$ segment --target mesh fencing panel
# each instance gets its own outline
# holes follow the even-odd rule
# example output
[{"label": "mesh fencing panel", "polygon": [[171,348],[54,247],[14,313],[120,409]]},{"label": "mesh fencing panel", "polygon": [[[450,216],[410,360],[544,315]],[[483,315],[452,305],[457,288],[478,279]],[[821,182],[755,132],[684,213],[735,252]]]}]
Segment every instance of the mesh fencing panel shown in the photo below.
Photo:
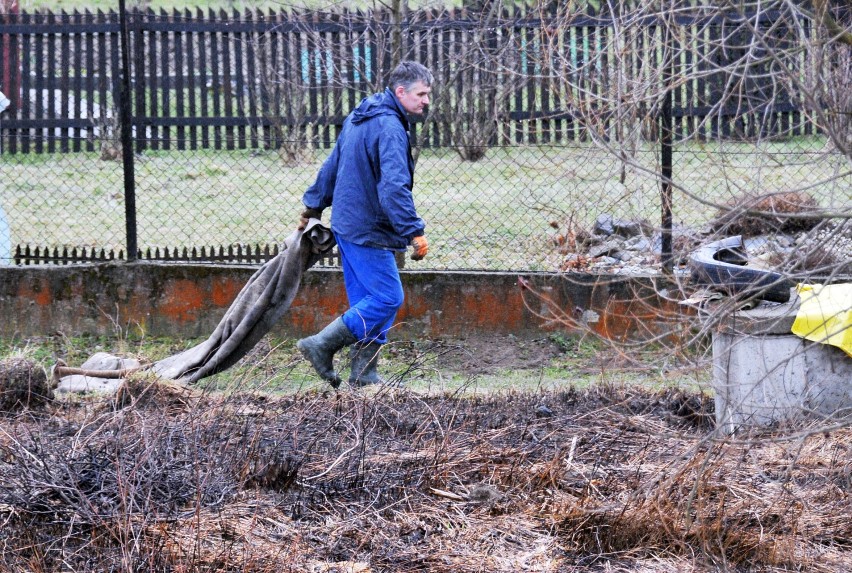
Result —
[{"label": "mesh fencing panel", "polygon": [[[575,142],[562,145],[490,147],[477,162],[465,161],[451,148],[421,149],[417,162],[414,194],[419,214],[425,219],[432,252],[424,261],[406,263],[409,268],[553,271],[592,267],[627,272],[655,269],[660,261],[660,201],[659,152],[646,143],[629,158],[591,143]],[[329,151],[320,149],[296,165],[273,150],[174,150],[144,152],[134,157],[138,248],[145,258],[167,258],[188,249],[208,253],[274,248],[293,230],[302,207],[301,197]],[[744,197],[778,196],[797,188],[802,208],[814,205],[835,216],[834,224],[842,230],[852,204],[852,181],[845,156],[831,150],[824,139],[815,137],[760,145],[737,143],[691,143],[678,145],[673,157],[675,248],[695,246],[694,240],[680,243],[677,238],[741,232],[742,228],[718,218],[725,206],[743,205]],[[0,155],[0,202],[8,232],[5,263],[13,262],[15,251],[42,249],[87,249],[119,255],[127,246],[123,169],[121,162],[92,153]],[[632,243],[607,251],[595,250],[612,221],[633,230],[613,233],[635,237]],[[752,208],[778,209],[778,232],[788,213],[769,204]],[[577,263],[578,253],[587,259]]]}]

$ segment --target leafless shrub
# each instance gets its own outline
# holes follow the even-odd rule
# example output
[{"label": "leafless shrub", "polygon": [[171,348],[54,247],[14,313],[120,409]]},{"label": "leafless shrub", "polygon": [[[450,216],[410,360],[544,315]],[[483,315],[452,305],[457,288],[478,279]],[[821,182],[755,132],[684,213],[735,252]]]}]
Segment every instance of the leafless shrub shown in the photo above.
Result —
[{"label": "leafless shrub", "polygon": [[478,19],[478,25],[470,29],[444,30],[426,35],[421,41],[438,44],[451,38],[456,51],[450,54],[442,67],[435,69],[434,103],[430,119],[448,139],[448,143],[464,161],[478,161],[485,156],[489,147],[508,138],[508,134],[500,134],[500,125],[507,122],[507,103],[513,95],[524,88],[531,79],[518,73],[523,52],[521,35],[501,15],[498,3],[478,10],[474,8],[465,13],[472,19]]},{"label": "leafless shrub", "polygon": [[32,360],[20,357],[0,361],[0,413],[16,412],[28,408],[40,408],[53,399],[53,393],[47,382],[47,377],[43,368]]},{"label": "leafless shrub", "polygon": [[123,147],[122,142],[120,121],[117,112],[105,107],[101,109],[101,115],[95,123],[92,130],[92,137],[97,142],[100,154],[100,159],[104,161],[122,161],[122,151]]},{"label": "leafless shrub", "polygon": [[[301,36],[294,34],[286,35],[283,40],[272,41],[272,33],[258,36],[253,48],[259,79],[257,85],[251,86],[256,100],[261,102],[262,116],[268,123],[267,142],[277,150],[285,166],[297,166],[311,157],[314,145],[316,120],[311,117],[309,103],[310,80],[303,72]],[[299,20],[294,17],[293,22],[298,24]]]},{"label": "leafless shrub", "polygon": [[739,197],[731,200],[717,215],[710,225],[712,232],[723,234],[737,234],[750,237],[763,234],[780,232],[793,233],[811,230],[824,219],[817,201],[813,196],[804,192],[781,192],[767,194]]}]

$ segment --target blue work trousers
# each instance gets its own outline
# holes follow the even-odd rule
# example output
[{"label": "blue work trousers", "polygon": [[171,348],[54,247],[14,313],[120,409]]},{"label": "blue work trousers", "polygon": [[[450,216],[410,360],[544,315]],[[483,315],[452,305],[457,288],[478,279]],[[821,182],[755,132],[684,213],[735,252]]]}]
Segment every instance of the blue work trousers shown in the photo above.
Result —
[{"label": "blue work trousers", "polygon": [[397,312],[404,300],[404,294],[395,258],[394,251],[360,245],[335,237],[341,254],[344,282],[350,307],[343,315],[342,319],[353,335],[363,341],[383,344],[387,342],[387,332],[393,324]]}]

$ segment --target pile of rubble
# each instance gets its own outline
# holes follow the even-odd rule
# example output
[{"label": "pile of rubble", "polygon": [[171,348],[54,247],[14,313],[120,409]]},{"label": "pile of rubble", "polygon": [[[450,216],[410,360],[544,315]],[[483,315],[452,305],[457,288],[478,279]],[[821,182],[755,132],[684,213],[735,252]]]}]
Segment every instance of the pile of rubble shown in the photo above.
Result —
[{"label": "pile of rubble", "polygon": [[[596,219],[591,232],[570,230],[556,235],[554,239],[562,259],[560,270],[568,272],[600,272],[612,274],[639,275],[653,274],[659,271],[662,248],[662,236],[647,221],[639,220],[620,219],[608,214],[602,214]],[[673,230],[673,251],[675,255],[675,265],[684,265],[686,255],[702,241],[702,235],[684,227],[678,227]],[[557,222],[550,225],[559,229]]]},{"label": "pile of rubble", "polygon": [[[609,214],[601,214],[596,220],[590,232],[571,230],[560,232],[553,238],[561,258],[560,270],[566,272],[592,272],[625,275],[645,275],[659,273],[662,249],[662,234],[645,221],[616,218]],[[852,276],[852,221],[840,219],[815,223],[811,228],[788,232],[769,229],[754,235],[743,234],[745,247],[750,257],[750,266],[803,276]],[[721,229],[692,229],[682,226],[674,226],[672,233],[672,246],[675,268],[684,266],[690,253],[702,244],[734,234]],[[559,225],[554,222],[553,227],[559,229]]]}]

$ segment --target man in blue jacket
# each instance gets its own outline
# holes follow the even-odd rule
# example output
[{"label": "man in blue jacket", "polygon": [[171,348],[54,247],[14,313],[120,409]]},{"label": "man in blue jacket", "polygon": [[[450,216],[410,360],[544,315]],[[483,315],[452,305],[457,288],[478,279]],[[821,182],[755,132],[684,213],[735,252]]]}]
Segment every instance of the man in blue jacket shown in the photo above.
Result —
[{"label": "man in blue jacket", "polygon": [[428,253],[428,243],[424,235],[425,223],[417,214],[412,195],[414,165],[409,138],[409,114],[420,115],[428,104],[433,77],[427,68],[416,62],[403,61],[390,74],[389,88],[362,101],[346,119],[333,151],[321,167],[316,180],[303,196],[305,209],[301,216],[299,229],[303,229],[310,218],[319,218],[326,207],[332,207],[331,226],[341,255],[344,281],[350,308],[316,335],[299,340],[296,346],[324,380],[336,388],[342,382],[333,365],[334,353],[350,345],[351,366],[350,385],[359,386],[383,382],[377,372],[378,355],[404,297],[394,253],[413,245],[412,259],[420,260]]}]

